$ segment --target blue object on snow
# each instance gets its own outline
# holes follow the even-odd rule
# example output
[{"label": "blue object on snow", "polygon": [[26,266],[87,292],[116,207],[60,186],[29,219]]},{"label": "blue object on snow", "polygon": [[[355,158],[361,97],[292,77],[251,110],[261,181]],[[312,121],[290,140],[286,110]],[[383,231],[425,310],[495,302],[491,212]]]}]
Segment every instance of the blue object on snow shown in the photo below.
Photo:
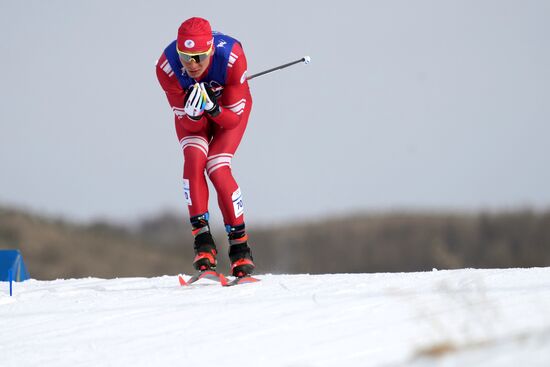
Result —
[{"label": "blue object on snow", "polygon": [[0,281],[10,281],[10,270],[11,272],[11,280],[19,282],[26,280],[31,278],[28,271],[23,260],[23,256],[21,254],[19,250],[0,250]]}]

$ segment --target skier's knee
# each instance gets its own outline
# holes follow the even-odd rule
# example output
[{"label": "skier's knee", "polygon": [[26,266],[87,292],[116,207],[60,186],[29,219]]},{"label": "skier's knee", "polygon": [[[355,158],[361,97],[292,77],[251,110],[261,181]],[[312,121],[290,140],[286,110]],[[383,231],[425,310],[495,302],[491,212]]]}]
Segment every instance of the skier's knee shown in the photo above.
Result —
[{"label": "skier's knee", "polygon": [[221,153],[223,154],[218,154],[211,156],[207,157],[206,170],[208,175],[210,176],[216,171],[221,168],[226,167],[231,171],[231,160],[234,155],[227,153]]}]

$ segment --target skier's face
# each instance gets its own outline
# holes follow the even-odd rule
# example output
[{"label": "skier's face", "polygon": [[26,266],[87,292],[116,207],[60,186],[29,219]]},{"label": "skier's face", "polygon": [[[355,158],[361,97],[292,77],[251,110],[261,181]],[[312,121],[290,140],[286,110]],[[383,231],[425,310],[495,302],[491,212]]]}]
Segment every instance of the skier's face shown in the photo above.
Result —
[{"label": "skier's face", "polygon": [[208,67],[210,63],[212,51],[209,52],[204,54],[196,55],[190,58],[184,55],[180,54],[180,59],[188,75],[192,78],[199,78]]}]

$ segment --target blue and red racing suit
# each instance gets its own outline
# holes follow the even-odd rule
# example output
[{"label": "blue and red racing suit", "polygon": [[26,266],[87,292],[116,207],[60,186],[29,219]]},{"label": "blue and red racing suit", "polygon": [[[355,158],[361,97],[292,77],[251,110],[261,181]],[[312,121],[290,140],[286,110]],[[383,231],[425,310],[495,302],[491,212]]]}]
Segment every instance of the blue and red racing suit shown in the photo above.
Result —
[{"label": "blue and red racing suit", "polygon": [[[205,176],[205,171],[216,190],[219,204],[226,225],[237,226],[244,223],[244,215],[241,191],[232,174],[231,162],[246,129],[252,105],[252,100],[246,76],[247,62],[241,44],[235,39],[220,33],[214,33],[214,44],[209,67],[197,80],[188,76],[178,56],[175,41],[167,46],[156,65],[157,77],[167,97],[174,114],[176,131],[184,156],[183,178],[185,195],[190,217],[201,215],[208,212],[208,187]],[[205,114],[197,121],[190,118],[184,113],[184,99],[188,89],[197,82],[205,82],[214,90],[222,112],[215,117]]]}]

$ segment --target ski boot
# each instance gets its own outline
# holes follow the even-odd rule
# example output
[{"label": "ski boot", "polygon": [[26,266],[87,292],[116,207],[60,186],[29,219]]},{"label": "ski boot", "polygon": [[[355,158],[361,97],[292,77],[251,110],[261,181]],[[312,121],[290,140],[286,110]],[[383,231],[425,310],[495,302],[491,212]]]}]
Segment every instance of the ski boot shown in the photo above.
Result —
[{"label": "ski boot", "polygon": [[207,279],[222,282],[222,286],[224,284],[219,273],[215,270],[217,263],[216,259],[217,251],[212,237],[209,232],[199,234],[195,238],[195,242],[194,246],[195,254],[193,265],[196,270],[195,274],[186,280],[181,273],[178,276],[179,282],[181,286],[188,286],[202,279]]},{"label": "ski boot", "polygon": [[215,270],[217,263],[216,259],[217,251],[215,243],[210,231],[208,223],[208,213],[191,218],[191,219],[193,229],[195,257],[193,263],[194,268],[199,271]]},{"label": "ski boot", "polygon": [[250,250],[247,244],[240,245],[232,245],[230,248],[230,252],[229,256],[231,261],[231,272],[233,276],[240,278],[246,277],[251,275],[255,268]]},{"label": "ski boot", "polygon": [[229,256],[231,263],[231,272],[233,276],[240,278],[249,276],[253,271],[255,267],[251,253],[250,247],[248,245],[248,236],[245,231],[245,223],[236,226],[226,225],[226,231],[228,234],[228,238],[230,246],[229,251]]},{"label": "ski boot", "polygon": [[212,237],[210,233],[205,233],[196,237],[194,246],[195,256],[193,263],[194,268],[199,271],[215,270],[217,263],[216,257],[217,255],[217,250]]}]

